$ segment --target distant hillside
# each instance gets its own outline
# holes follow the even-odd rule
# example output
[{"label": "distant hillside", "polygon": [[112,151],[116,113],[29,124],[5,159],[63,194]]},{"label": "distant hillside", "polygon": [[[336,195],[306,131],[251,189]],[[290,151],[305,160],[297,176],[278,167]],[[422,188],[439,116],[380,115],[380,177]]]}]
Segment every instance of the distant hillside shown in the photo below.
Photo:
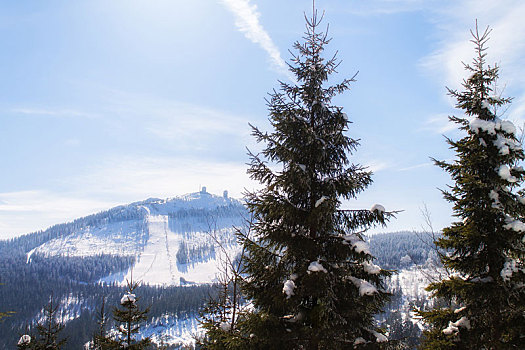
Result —
[{"label": "distant hillside", "polygon": [[[116,305],[123,291],[122,284],[131,277],[144,283],[137,293],[145,304],[152,307],[144,332],[157,338],[163,335],[171,345],[191,343],[191,334],[196,331],[197,324],[195,318],[199,309],[216,290],[212,286],[223,249],[233,257],[238,250],[233,229],[245,227],[248,214],[241,201],[203,191],[165,200],[154,198],[118,207],[7,241],[0,241],[0,295],[0,310],[12,310],[17,313],[0,324],[0,349],[12,349],[21,331],[32,325],[51,296],[60,304],[60,318],[66,325],[64,333],[71,336],[67,349],[79,349],[87,342],[95,326],[94,314],[105,296],[109,305]],[[427,282],[413,265],[423,265],[435,258],[427,236],[408,232],[373,235],[369,240],[372,252],[377,258],[377,263],[388,269],[399,269],[401,273],[392,280],[394,298],[380,321],[391,329],[394,336],[410,337],[419,332],[419,328],[406,322],[413,302],[426,302],[423,288]]]}]

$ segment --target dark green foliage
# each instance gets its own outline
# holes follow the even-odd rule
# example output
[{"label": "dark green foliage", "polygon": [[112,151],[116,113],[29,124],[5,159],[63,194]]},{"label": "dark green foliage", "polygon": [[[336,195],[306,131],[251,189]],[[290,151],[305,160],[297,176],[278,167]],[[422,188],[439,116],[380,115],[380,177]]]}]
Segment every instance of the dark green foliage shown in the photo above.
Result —
[{"label": "dark green foliage", "polygon": [[130,281],[126,292],[120,302],[120,307],[113,308],[113,318],[117,325],[117,334],[116,338],[110,337],[99,337],[99,341],[102,345],[104,349],[131,349],[136,350],[149,348],[151,344],[151,339],[147,337],[138,340],[136,339],[140,329],[140,325],[147,319],[147,314],[150,308],[141,308],[139,305],[140,298],[135,295],[138,284],[132,281]]},{"label": "dark green foliage", "polygon": [[467,135],[457,141],[446,139],[450,146],[456,153],[457,158],[452,162],[436,161],[437,165],[446,170],[455,182],[449,191],[443,191],[445,199],[453,203],[454,214],[459,220],[443,230],[443,236],[436,243],[439,248],[450,252],[441,256],[441,263],[455,274],[440,282],[430,284],[428,290],[433,292],[434,297],[442,299],[447,306],[420,313],[431,327],[424,335],[423,349],[514,349],[523,348],[525,331],[525,277],[523,261],[525,251],[524,238],[525,227],[521,220],[525,211],[524,199],[518,195],[517,191],[523,183],[525,172],[519,165],[525,158],[521,145],[516,138],[514,126],[510,122],[500,120],[496,112],[511,101],[496,95],[495,86],[498,75],[498,67],[487,66],[485,62],[485,46],[490,31],[479,34],[477,28],[472,41],[475,45],[476,55],[472,65],[464,65],[470,76],[463,84],[464,91],[448,90],[457,102],[456,107],[464,111],[465,117],[450,117]]},{"label": "dark green foliage", "polygon": [[[432,260],[434,257],[432,235],[421,232],[403,232],[397,232],[381,234],[375,234],[369,238],[370,242],[370,249],[373,256],[377,259],[376,263],[386,269],[398,269],[402,267],[406,267],[414,264],[421,265],[425,264],[428,259]],[[406,256],[410,256],[410,264],[405,264],[401,263],[402,258]]]},{"label": "dark green foliage", "polygon": [[380,312],[389,295],[383,289],[383,279],[390,273],[372,264],[373,258],[363,240],[362,232],[374,225],[383,225],[391,214],[380,210],[340,210],[341,199],[353,199],[371,183],[371,173],[359,165],[351,164],[348,157],[357,147],[357,141],[345,135],[350,122],[341,107],[331,105],[332,98],[348,89],[353,79],[347,79],[334,86],[323,86],[340,62],[334,57],[325,61],[322,55],[325,46],[329,41],[324,33],[316,32],[319,22],[316,14],[308,21],[304,45],[298,42],[294,46],[298,53],[292,60],[290,70],[295,75],[298,85],[281,84],[281,91],[273,93],[268,103],[273,130],[270,134],[253,127],[253,136],[266,147],[260,154],[251,154],[251,165],[248,171],[252,179],[259,181],[263,187],[260,191],[247,194],[247,205],[254,218],[254,236],[240,235],[241,240],[247,252],[244,291],[253,304],[254,310],[243,314],[235,328],[210,341],[222,342],[223,348],[270,349],[332,349],[353,348],[354,342],[361,343],[358,348],[375,348],[383,336],[375,331],[374,315]]},{"label": "dark green foliage", "polygon": [[106,298],[103,296],[101,305],[98,313],[97,314],[97,328],[93,335],[92,339],[90,343],[90,350],[102,350],[108,347],[109,343],[107,335],[107,315],[105,310]]},{"label": "dark green foliage", "polygon": [[43,321],[37,323],[36,328],[38,335],[38,337],[35,342],[31,344],[33,349],[38,350],[57,350],[63,348],[63,347],[67,340],[60,335],[60,334],[64,327],[57,319],[58,304],[51,298],[48,304],[43,308]]},{"label": "dark green foliage", "polygon": [[[7,317],[8,317],[15,313],[12,311],[2,311],[4,312],[0,312],[0,322],[1,322]],[[0,284],[0,289],[2,286],[2,284]],[[3,308],[4,305],[2,305]],[[1,303],[3,304],[5,303]]]}]

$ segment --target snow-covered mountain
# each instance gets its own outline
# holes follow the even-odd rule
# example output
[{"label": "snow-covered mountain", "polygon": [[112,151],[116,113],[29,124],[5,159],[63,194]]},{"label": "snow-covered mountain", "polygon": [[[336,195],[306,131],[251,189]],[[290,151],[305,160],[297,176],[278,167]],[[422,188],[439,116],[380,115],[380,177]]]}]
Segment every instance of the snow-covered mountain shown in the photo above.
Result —
[{"label": "snow-covered mountain", "polygon": [[[167,199],[153,198],[117,207],[9,241],[0,241],[0,282],[5,284],[0,289],[0,300],[5,301],[4,309],[18,311],[9,321],[0,324],[0,334],[14,334],[10,339],[0,339],[0,349],[7,348],[16,341],[14,336],[27,325],[41,319],[43,306],[49,301],[49,295],[53,295],[59,307],[59,320],[66,324],[65,333],[71,337],[68,349],[80,348],[89,340],[89,333],[79,338],[77,330],[89,328],[94,330],[96,313],[103,297],[107,297],[108,305],[117,305],[123,293],[121,286],[131,279],[143,282],[143,287],[138,293],[146,305],[152,306],[148,321],[142,326],[141,334],[176,347],[194,343],[193,336],[200,332],[196,316],[213,289],[209,284],[216,279],[222,256],[234,257],[239,249],[234,234],[235,229],[246,229],[248,214],[242,202],[228,197],[226,191],[221,197],[203,191]],[[435,265],[435,255],[427,242],[422,241],[420,234],[398,232],[371,236],[369,243],[378,265],[399,271],[387,283],[394,296],[385,311],[377,320],[389,330],[389,336],[417,338],[421,325],[411,317],[414,305],[426,305],[428,294],[423,288],[430,282],[427,278]]]},{"label": "snow-covered mountain", "polygon": [[246,211],[240,201],[228,197],[226,190],[222,197],[210,194],[204,187],[202,191],[168,199],[153,198],[123,206],[75,221],[62,229],[66,234],[62,234],[41,244],[27,253],[27,261],[30,262],[33,254],[44,256],[88,257],[103,254],[135,257],[135,262],[128,270],[113,273],[101,279],[100,282],[111,283],[115,282],[123,284],[132,277],[136,281],[152,285],[178,285],[210,283],[214,281],[217,270],[217,261],[224,253],[234,256],[237,248],[234,232],[245,224]]}]

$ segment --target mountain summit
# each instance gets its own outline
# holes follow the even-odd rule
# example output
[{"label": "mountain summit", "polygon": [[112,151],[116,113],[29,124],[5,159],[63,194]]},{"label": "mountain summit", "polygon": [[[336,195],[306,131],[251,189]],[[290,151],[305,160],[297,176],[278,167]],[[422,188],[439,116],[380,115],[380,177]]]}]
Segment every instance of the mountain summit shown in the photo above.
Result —
[{"label": "mountain summit", "polygon": [[68,224],[56,225],[38,234],[48,238],[26,253],[29,264],[33,255],[50,256],[81,257],[101,255],[133,256],[134,262],[128,270],[113,272],[99,282],[123,284],[129,278],[148,284],[176,286],[190,284],[210,283],[214,281],[217,270],[217,260],[222,253],[235,254],[237,246],[233,232],[235,228],[243,225],[246,212],[241,201],[228,197],[226,190],[222,196],[209,194],[204,186],[201,191],[167,199],[152,198],[142,201],[116,207],[103,212],[78,219]]}]

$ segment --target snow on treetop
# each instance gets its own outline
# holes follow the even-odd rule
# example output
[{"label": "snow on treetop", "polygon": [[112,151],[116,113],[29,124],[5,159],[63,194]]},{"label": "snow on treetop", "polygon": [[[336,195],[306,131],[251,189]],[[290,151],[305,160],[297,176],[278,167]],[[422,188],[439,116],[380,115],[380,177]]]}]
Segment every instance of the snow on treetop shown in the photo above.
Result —
[{"label": "snow on treetop", "polygon": [[31,340],[31,337],[28,335],[22,335],[17,344],[18,345],[23,345],[30,344]]},{"label": "snow on treetop", "polygon": [[120,302],[122,306],[123,305],[127,303],[131,303],[134,304],[136,302],[136,298],[135,294],[131,294],[127,293],[122,297]]},{"label": "snow on treetop", "polygon": [[312,261],[308,267],[308,273],[313,272],[323,272],[327,273],[328,271],[317,261]]},{"label": "snow on treetop", "polygon": [[370,210],[371,212],[375,212],[376,211],[380,213],[384,213],[385,211],[385,207],[379,204],[374,204]]}]

